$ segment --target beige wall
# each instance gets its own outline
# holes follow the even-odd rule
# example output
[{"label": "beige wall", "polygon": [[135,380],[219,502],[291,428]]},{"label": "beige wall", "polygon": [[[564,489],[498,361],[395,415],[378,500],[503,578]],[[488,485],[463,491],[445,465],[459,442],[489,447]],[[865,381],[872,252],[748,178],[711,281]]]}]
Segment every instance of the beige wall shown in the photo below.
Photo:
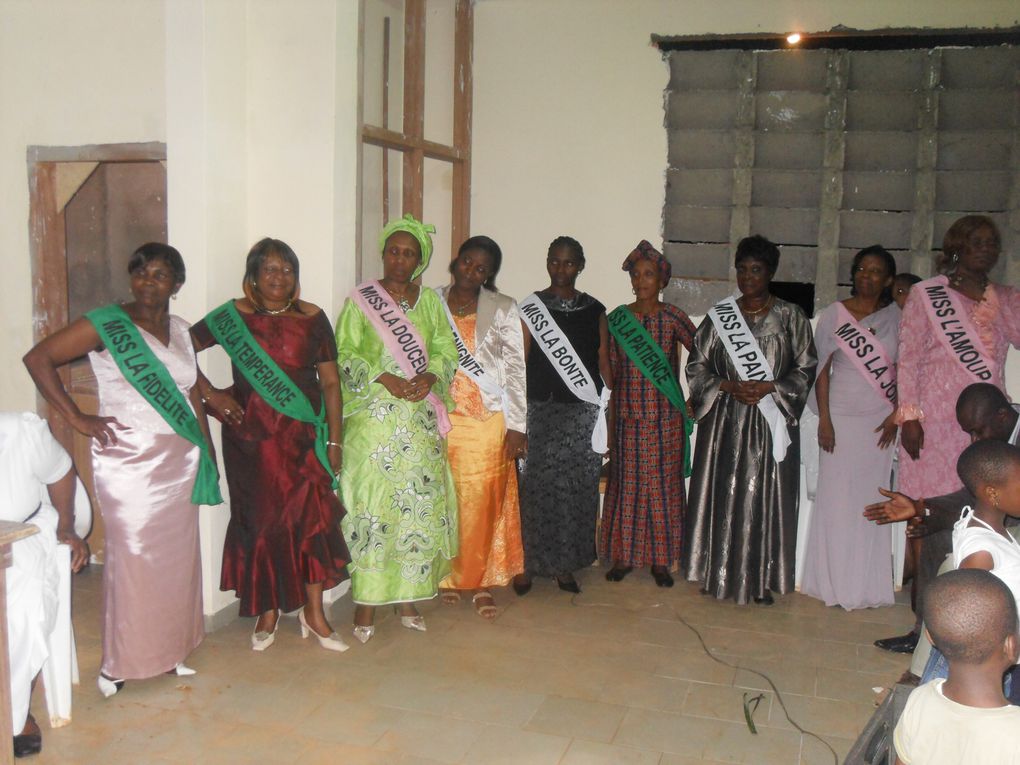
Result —
[{"label": "beige wall", "polygon": [[[303,297],[324,307],[332,318],[353,283],[357,198],[358,0],[46,0],[0,0],[0,98],[6,113],[0,124],[0,176],[5,202],[0,208],[0,234],[5,270],[0,289],[8,326],[0,341],[0,351],[8,362],[0,371],[0,409],[34,409],[35,391],[19,360],[32,341],[32,295],[29,258],[26,148],[30,145],[64,145],[166,141],[169,241],[180,249],[188,266],[188,281],[173,309],[192,321],[239,290],[245,254],[252,243],[267,234],[290,242],[302,260]],[[228,508],[202,508],[201,527],[206,614],[229,607],[234,598],[218,591],[220,558]],[[221,351],[209,351],[202,364],[220,384],[229,380],[229,368]]]},{"label": "beige wall", "polygon": [[[354,285],[357,147],[357,76],[358,4],[352,0],[203,0],[167,0],[167,48],[176,54],[167,64],[167,114],[169,233],[189,263],[189,281],[175,309],[194,320],[239,292],[246,252],[254,242],[268,235],[289,242],[301,261],[302,297],[323,307],[332,320],[345,295]],[[218,590],[222,542],[228,518],[227,507],[202,508],[201,521],[205,609],[208,615],[229,607],[234,597]],[[227,384],[230,378],[228,359],[218,348],[202,354],[201,363],[214,383]]]},{"label": "beige wall", "polygon": [[32,287],[29,256],[29,198],[26,155],[28,145],[68,146],[101,143],[161,141],[165,140],[163,0],[48,0],[42,3],[31,0],[1,0],[0,5],[0,102],[5,116],[0,121],[0,258],[3,264],[0,294],[5,330],[0,336],[0,409],[35,409],[35,391],[19,360],[32,342]]},{"label": "beige wall", "polygon": [[642,237],[660,246],[667,147],[662,103],[669,70],[649,36],[829,30],[838,24],[853,28],[1007,26],[1019,23],[1020,8],[1014,0],[835,0],[809,2],[745,0],[482,0],[475,7],[474,119],[472,232],[492,235],[502,246],[506,258],[500,288],[518,297],[547,283],[543,262],[548,243],[560,233],[575,236],[585,247],[588,265],[578,284],[611,307],[629,298],[629,284],[619,264]]}]

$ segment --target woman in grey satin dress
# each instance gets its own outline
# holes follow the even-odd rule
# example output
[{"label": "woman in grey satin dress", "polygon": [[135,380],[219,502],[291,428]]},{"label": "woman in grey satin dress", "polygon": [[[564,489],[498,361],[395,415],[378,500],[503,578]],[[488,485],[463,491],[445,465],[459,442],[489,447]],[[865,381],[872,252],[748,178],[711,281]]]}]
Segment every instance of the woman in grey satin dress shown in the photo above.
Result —
[{"label": "woman in grey satin dress", "polygon": [[[777,298],[768,291],[779,261],[779,248],[761,235],[741,239],[734,259],[741,296],[737,303],[749,328],[773,370],[774,382],[741,382],[710,317],[706,317],[698,329],[686,371],[690,392],[689,401],[698,424],[685,533],[684,572],[687,580],[701,582],[704,593],[745,604],[751,600],[765,605],[773,603],[771,591],[786,593],[793,589],[799,492],[799,455],[798,422],[815,375],[816,355],[809,322],[800,307]],[[770,395],[785,417],[791,441],[784,459],[778,464],[772,456],[772,437],[766,420],[757,407],[758,400]]]}]

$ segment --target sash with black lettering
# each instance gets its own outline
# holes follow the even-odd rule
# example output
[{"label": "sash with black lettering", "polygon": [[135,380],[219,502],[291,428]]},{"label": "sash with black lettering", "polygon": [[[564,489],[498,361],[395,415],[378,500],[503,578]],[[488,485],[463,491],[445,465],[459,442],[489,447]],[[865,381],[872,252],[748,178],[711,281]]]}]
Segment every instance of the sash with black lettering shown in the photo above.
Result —
[{"label": "sash with black lettering", "polygon": [[[740,379],[744,381],[774,381],[773,372],[737,305],[735,298],[729,297],[714,306],[708,314]],[[777,463],[784,459],[791,440],[787,427],[785,417],[770,394],[759,401],[757,407],[767,422],[772,438],[772,456]]]},{"label": "sash with black lettering", "polygon": [[895,364],[890,360],[883,345],[859,323],[841,302],[836,302],[837,325],[833,334],[837,346],[860,374],[869,384],[880,398],[885,399],[895,409],[897,400],[897,373]]},{"label": "sash with black lettering", "polygon": [[328,426],[325,419],[325,401],[321,403],[319,412],[315,412],[308,398],[293,381],[266,352],[251,333],[236,308],[232,299],[228,301],[205,316],[206,325],[213,336],[230,357],[233,364],[260,397],[276,411],[292,419],[315,426],[316,437],[314,449],[317,457],[327,472],[335,490],[337,482],[327,455]]},{"label": "sash with black lettering", "polygon": [[942,274],[915,285],[919,292],[934,333],[960,366],[977,382],[987,382],[993,379],[995,369],[966,310],[960,301],[956,291],[948,287],[948,278]]},{"label": "sash with black lettering", "polygon": [[125,311],[118,305],[109,305],[89,311],[85,316],[94,326],[101,340],[127,381],[157,412],[177,434],[200,448],[198,471],[191,495],[191,503],[198,505],[217,505],[223,502],[219,487],[217,468],[195,414],[164,364],[157,358]]},{"label": "sash with black lettering", "polygon": [[[412,321],[396,306],[378,280],[372,280],[357,286],[351,294],[351,298],[370,322],[397,365],[409,380],[428,370],[429,358],[425,342]],[[446,437],[452,427],[447,408],[441,397],[430,390],[425,399],[432,407],[437,417],[437,430],[442,437]]]},{"label": "sash with black lettering", "polygon": [[620,305],[607,316],[609,330],[618,343],[635,366],[669,401],[683,415],[684,437],[684,476],[689,477],[691,473],[690,446],[690,436],[693,431],[693,423],[687,415],[687,409],[682,389],[664,351],[626,305]]},{"label": "sash with black lettering", "polygon": [[592,449],[600,454],[606,453],[608,446],[608,431],[606,416],[611,390],[605,385],[600,396],[591,376],[563,331],[552,317],[540,297],[533,292],[518,305],[525,324],[535,342],[545,355],[566,386],[579,400],[600,407],[591,439]]},{"label": "sash with black lettering", "polygon": [[458,368],[482,390],[492,397],[500,401],[502,410],[507,411],[507,393],[485,370],[469,350],[461,335],[445,300],[441,299],[442,305],[450,326],[458,352]]}]

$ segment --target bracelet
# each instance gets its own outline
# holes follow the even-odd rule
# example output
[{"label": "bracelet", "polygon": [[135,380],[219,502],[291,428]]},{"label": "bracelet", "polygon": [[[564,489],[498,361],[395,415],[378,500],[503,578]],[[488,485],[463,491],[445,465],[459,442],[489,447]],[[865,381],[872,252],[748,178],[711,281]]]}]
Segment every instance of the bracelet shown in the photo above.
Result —
[{"label": "bracelet", "polygon": [[334,441],[327,441],[326,443],[327,447],[330,446],[334,446],[342,449],[342,444]]}]

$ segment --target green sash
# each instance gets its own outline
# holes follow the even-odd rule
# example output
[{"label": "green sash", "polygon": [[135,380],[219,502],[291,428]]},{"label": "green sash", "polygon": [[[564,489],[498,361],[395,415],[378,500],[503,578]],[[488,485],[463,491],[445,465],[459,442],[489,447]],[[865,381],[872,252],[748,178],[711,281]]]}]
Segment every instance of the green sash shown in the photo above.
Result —
[{"label": "green sash", "polygon": [[313,409],[310,401],[292,380],[265,351],[253,336],[235,307],[233,299],[228,301],[205,316],[206,326],[257,394],[276,411],[295,420],[314,425],[316,432],[315,453],[331,478],[333,490],[337,488],[338,484],[327,455],[328,427],[325,418],[325,401],[317,414]]},{"label": "green sash", "polygon": [[693,431],[693,423],[687,414],[685,399],[682,390],[665,353],[627,306],[621,305],[612,311],[607,318],[610,332],[636,367],[682,414],[684,426],[684,476],[689,477],[691,473],[690,436]]},{"label": "green sash", "polygon": [[101,340],[127,381],[163,418],[177,434],[200,448],[199,467],[191,497],[191,503],[203,505],[216,505],[224,503],[219,488],[217,467],[211,456],[209,446],[194,414],[166,367],[153,353],[126,312],[118,305],[109,305],[87,312],[86,317],[94,326]]}]

